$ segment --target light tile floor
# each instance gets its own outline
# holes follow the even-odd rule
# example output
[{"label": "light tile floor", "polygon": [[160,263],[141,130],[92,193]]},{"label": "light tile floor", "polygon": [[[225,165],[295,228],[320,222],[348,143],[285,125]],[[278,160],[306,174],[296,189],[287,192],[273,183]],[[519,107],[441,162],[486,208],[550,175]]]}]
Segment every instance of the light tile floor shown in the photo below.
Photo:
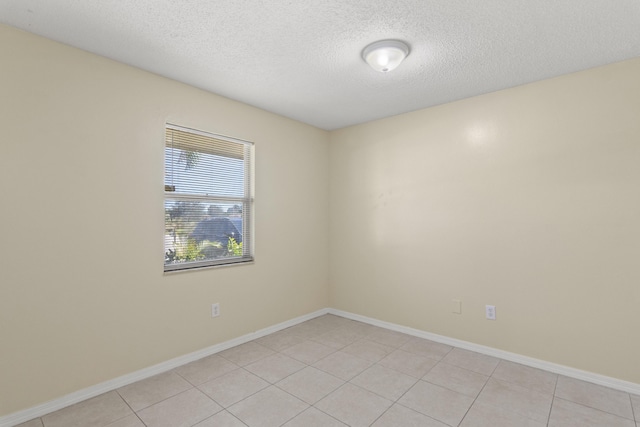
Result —
[{"label": "light tile floor", "polygon": [[331,315],[325,315],[164,373],[77,404],[23,424],[22,427],[269,427],[327,427],[362,426],[385,427],[519,427],[640,427],[640,397],[544,371]]}]

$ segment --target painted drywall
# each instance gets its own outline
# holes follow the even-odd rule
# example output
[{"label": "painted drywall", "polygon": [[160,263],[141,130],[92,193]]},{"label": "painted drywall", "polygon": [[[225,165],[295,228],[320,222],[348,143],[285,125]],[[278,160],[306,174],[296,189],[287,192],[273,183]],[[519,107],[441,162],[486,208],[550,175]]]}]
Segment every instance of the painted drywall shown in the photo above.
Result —
[{"label": "painted drywall", "polygon": [[[0,170],[2,189],[0,270],[0,411],[1,416],[330,305],[351,312],[639,383],[637,326],[640,322],[639,224],[640,96],[640,60],[633,60],[333,132],[326,132],[102,58],[0,25],[0,119],[3,131]],[[169,275],[162,274],[163,215],[162,208],[163,129],[165,121],[256,141],[256,262],[252,265]],[[497,305],[498,321],[483,320],[484,304]],[[210,319],[210,303],[221,302],[222,316]],[[452,314],[451,299],[462,299],[462,315]],[[314,242],[302,251],[293,249],[296,242]]]},{"label": "painted drywall", "polygon": [[[335,308],[640,384],[640,196],[640,58],[332,132],[330,154],[330,231],[330,263],[331,303]],[[497,321],[484,320],[486,304],[496,305]],[[453,314],[452,299],[462,300],[462,314]]]},{"label": "painted drywall", "polygon": [[[84,388],[328,306],[328,134],[324,131],[5,26],[0,26],[0,120],[2,128],[0,166],[2,189],[0,271],[0,417]],[[163,179],[164,127],[165,121],[255,142],[255,264],[168,275],[163,275]],[[221,317],[211,319],[211,303],[221,303]]]}]

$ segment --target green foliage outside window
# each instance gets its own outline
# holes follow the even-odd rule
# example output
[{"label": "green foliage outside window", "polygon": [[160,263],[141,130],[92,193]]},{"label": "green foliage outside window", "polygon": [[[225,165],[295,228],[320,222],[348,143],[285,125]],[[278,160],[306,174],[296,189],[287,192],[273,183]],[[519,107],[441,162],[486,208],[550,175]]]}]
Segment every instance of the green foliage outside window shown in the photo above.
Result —
[{"label": "green foliage outside window", "polygon": [[218,241],[213,242],[206,240],[199,244],[193,239],[189,239],[186,245],[178,247],[174,250],[170,249],[165,253],[165,262],[184,262],[226,257],[243,256],[242,242],[238,243],[234,238],[229,238],[226,248]]}]

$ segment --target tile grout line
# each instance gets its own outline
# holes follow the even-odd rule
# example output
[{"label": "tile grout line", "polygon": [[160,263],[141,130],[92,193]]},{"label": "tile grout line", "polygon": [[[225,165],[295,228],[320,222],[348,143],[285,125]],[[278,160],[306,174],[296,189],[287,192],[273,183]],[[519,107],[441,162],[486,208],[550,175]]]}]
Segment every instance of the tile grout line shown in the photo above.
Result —
[{"label": "tile grout line", "polygon": [[[632,418],[627,418],[626,416],[615,413],[579,402],[577,402],[568,398],[560,397],[558,395],[558,398],[572,403],[614,416],[620,418],[630,420],[636,423],[633,405],[633,403],[631,400],[631,393],[625,391],[614,389],[613,388],[598,384],[589,383],[589,384],[598,388],[603,388],[611,390],[618,392],[625,393],[629,398]],[[587,381],[572,378],[563,375],[559,375],[558,380],[559,383],[560,377],[564,377],[570,380],[581,381],[585,382]]]},{"label": "tile grout line", "polygon": [[[482,393],[492,377],[499,364],[502,359],[497,359],[499,360],[495,367],[494,367],[489,375],[487,375],[487,379],[484,383],[481,389],[477,394],[473,400],[473,401],[469,407],[465,412],[464,416],[463,416],[458,424],[459,427],[467,416],[469,412],[474,405],[481,394]],[[479,374],[481,373],[467,369],[466,370]],[[451,353],[456,347],[452,347],[451,351],[447,354]],[[456,364],[452,366],[457,366]],[[449,389],[444,387],[442,388]],[[446,363],[448,362],[443,362]],[[464,369],[466,368],[461,368]]]},{"label": "tile grout line", "polygon": [[[438,365],[437,364],[432,367],[431,367],[427,373],[420,378],[399,397],[398,398],[394,403],[406,408],[422,414],[426,416],[439,422],[441,422],[440,420],[436,420],[436,419],[426,414],[423,414],[420,412],[401,404],[400,401],[403,397],[421,381],[422,381],[422,378],[428,374],[434,367]],[[452,347],[442,358],[441,360],[454,349]],[[390,368],[387,369],[390,369],[395,371],[394,369]],[[440,362],[439,360],[438,363]]]},{"label": "tile grout line", "polygon": [[[528,389],[534,392],[541,394],[547,394],[540,390],[520,384],[509,379],[503,378],[493,378],[493,373],[490,377],[497,381],[509,384]],[[519,365],[546,373],[551,374],[555,376],[554,387],[554,391],[550,393],[555,397],[555,391],[557,384],[558,379],[560,375],[543,369],[531,367],[517,363],[518,362],[511,362],[500,358],[501,363],[503,361],[505,362]]]},{"label": "tile grout line", "polygon": [[[277,353],[290,358],[304,364],[306,366],[301,369],[288,375],[274,383],[270,383],[270,385],[300,401],[308,405],[305,409],[280,425],[281,427],[311,408],[313,408],[318,411],[344,425],[342,421],[323,411],[319,408],[315,406],[316,404],[349,382],[337,377],[319,368],[297,359],[290,355],[283,353],[286,348],[276,352]],[[318,399],[315,403],[311,404],[294,395],[276,384],[307,368],[311,368],[344,382],[340,386]],[[316,336],[311,337],[303,337],[304,340],[313,342],[335,350],[335,351],[313,362],[314,364],[339,351],[341,349],[336,350],[332,347],[312,339]],[[331,329],[324,333],[339,329],[339,327]]]},{"label": "tile grout line", "polygon": [[247,370],[243,367],[239,367],[239,368],[232,371],[226,373],[210,380],[204,383],[200,384],[200,386],[210,381],[213,381],[223,377],[224,376],[230,374],[239,370],[243,370],[251,375],[254,375],[263,380],[269,384],[267,386],[258,390],[231,404],[226,406],[216,400],[200,389],[199,386],[193,386],[195,387],[204,394],[216,403],[223,408],[223,410],[228,412],[236,418],[234,414],[227,409],[239,403],[260,392],[268,388],[271,384],[267,381]]},{"label": "tile grout line", "polygon": [[307,410],[312,406],[310,405],[298,398],[295,399],[297,399],[304,403],[308,405],[308,406],[306,407],[301,411],[297,413],[290,418],[284,421],[280,426],[281,427],[287,423],[294,419]]},{"label": "tile grout line", "polygon": [[548,427],[550,423],[550,419],[553,409],[553,405],[555,404],[556,394],[557,389],[559,380],[561,375],[557,375],[555,381],[554,388],[552,396],[552,400],[547,419],[547,427]]},{"label": "tile grout line", "polygon": [[[328,345],[325,343],[313,339],[326,334],[332,331],[340,330],[344,328],[344,326],[339,326],[328,331],[320,334],[306,338],[306,340],[325,346],[334,350],[334,351],[319,359],[310,364],[300,361],[310,368],[315,369],[323,373],[339,380],[343,382],[339,387],[333,390],[325,395],[319,399],[313,404],[309,404],[309,408],[313,408],[335,420],[343,424],[345,424],[342,421],[323,411],[315,405],[323,400],[332,393],[348,384],[357,387],[366,392],[368,392],[392,402],[389,408],[382,413],[384,414],[394,403],[393,401],[361,387],[356,384],[351,383],[352,380],[372,366],[376,365],[377,363],[356,355],[344,352],[342,350],[347,347],[355,343],[366,339],[368,335],[361,336],[345,345],[346,344],[338,343],[341,346],[338,348]],[[361,372],[355,375],[351,378],[347,380],[337,377],[331,373],[326,371],[321,368],[314,365],[325,359],[339,352],[343,353],[364,361],[371,364]],[[272,385],[282,390],[275,382]],[[294,357],[281,353],[296,360]],[[285,392],[291,395],[287,390],[283,390]],[[296,396],[292,395],[294,397],[300,400],[302,400]],[[294,375],[293,373],[288,376]],[[397,350],[394,346],[393,348]],[[378,343],[382,345],[384,344]],[[309,409],[307,408],[305,411]],[[369,341],[372,342],[376,341]],[[289,422],[290,420],[286,421]]]},{"label": "tile grout line", "polygon": [[393,402],[392,403],[382,414],[381,414],[370,423],[369,426],[372,426],[382,417],[397,403]]},{"label": "tile grout line", "polygon": [[605,414],[610,415],[623,420],[627,420],[632,422],[636,422],[635,421],[634,419],[630,419],[623,416],[606,411],[590,406],[577,402],[571,400],[566,398],[558,397],[554,397],[554,400],[557,399],[566,401],[571,403],[577,405]]},{"label": "tile grout line", "polygon": [[[264,356],[254,361],[243,366],[240,366],[223,356],[219,356],[228,361],[237,365],[239,370],[240,369],[247,373],[247,374],[255,376],[266,382],[268,385],[250,394],[226,407],[211,397],[210,398],[222,407],[224,411],[229,412],[234,418],[238,419],[232,412],[228,411],[228,408],[232,407],[269,388],[274,387],[300,401],[307,405],[305,409],[284,422],[283,425],[290,421],[312,406],[298,397],[279,387],[277,383],[301,371],[307,367],[311,367],[312,366],[291,356],[262,344],[259,344],[275,353]],[[275,382],[272,382],[249,370],[246,367],[252,364],[273,356],[278,354],[296,361],[305,365],[304,367],[286,376]],[[310,341],[310,338],[301,337],[306,341]],[[281,349],[283,350],[295,346],[295,345]],[[211,380],[219,378],[227,374],[222,375]],[[246,425],[242,420],[239,421]]]},{"label": "tile grout line", "polygon": [[[120,393],[117,388],[116,390],[114,390],[122,400],[129,408],[139,421],[146,427],[147,425],[139,416],[138,414],[131,406],[126,400]],[[126,418],[127,417],[124,417],[120,419],[120,420]],[[115,420],[115,421],[119,421],[119,420]],[[151,406],[153,405],[148,405]]]},{"label": "tile grout line", "polygon": [[[416,382],[397,398],[394,402],[394,404],[396,404],[413,411],[428,417],[428,418],[433,419],[439,422],[443,422],[432,417],[426,414],[424,414],[420,412],[406,406],[401,403],[400,402],[401,399],[412,389],[422,380],[422,378],[418,378]],[[435,365],[424,375],[426,375],[437,365]],[[386,368],[389,369],[394,370],[394,371],[399,372],[391,368]],[[391,407],[387,409],[387,411],[393,406],[392,404]]]},{"label": "tile grout line", "polygon": [[341,384],[341,386],[331,392],[320,399],[315,403],[311,405],[310,404],[310,408],[313,408],[342,424],[346,425],[343,421],[327,413],[321,409],[315,406],[316,404],[320,402],[330,394],[343,386]]},{"label": "tile grout line", "polygon": [[[172,370],[166,372],[172,372],[184,379],[191,387],[185,390],[184,390],[153,403],[141,408],[137,411],[133,410],[129,404],[124,397],[120,394],[119,389],[114,390],[121,398],[130,408],[137,417],[138,412],[142,411],[151,407],[157,404],[177,396],[193,389],[198,387],[197,386],[188,381],[186,378],[184,378],[177,373]],[[146,380],[141,380],[130,385],[132,385]],[[161,373],[156,375],[162,375]],[[142,422],[144,423],[146,427],[146,423]],[[152,378],[154,377],[149,377]]]},{"label": "tile grout line", "polygon": [[[350,379],[346,381],[340,378],[339,379],[354,386],[359,388],[364,391],[371,393],[379,397],[392,402],[392,403],[381,415],[376,418],[373,423],[382,416],[395,404],[399,405],[406,408],[403,404],[398,403],[401,398],[417,384],[421,381],[428,383],[428,381],[424,380],[423,381],[424,375],[420,378],[417,378],[399,371],[395,369],[386,367],[378,363],[383,360],[391,354],[397,351],[402,351],[412,355],[436,361],[436,365],[430,368],[426,375],[439,363],[451,352],[453,351],[455,347],[450,346],[449,350],[442,356],[438,359],[424,355],[419,353],[406,350],[402,348],[405,345],[411,341],[411,339],[408,341],[398,346],[394,346],[387,344],[381,343],[377,341],[369,339],[370,334],[355,340],[348,344],[343,346],[332,353],[319,360],[313,363],[317,363],[329,356],[338,352],[341,352],[343,349],[356,342],[365,341],[381,345],[385,345],[390,347],[394,349],[394,350],[387,354],[376,362],[373,362],[360,356],[347,353],[359,359],[372,363],[371,365],[361,372]],[[393,371],[399,374],[406,375],[416,380],[401,396],[394,400],[392,400],[375,392],[362,387],[356,384],[351,381],[373,366],[379,366]],[[332,374],[312,365],[307,365],[324,373],[333,376]],[[417,412],[433,420],[440,421],[428,415]],[[317,341],[313,341],[313,337],[308,340],[324,345],[327,345]],[[442,387],[453,392],[458,393],[457,391],[448,389],[447,387]],[[472,372],[476,371],[471,371],[465,368],[460,368]],[[408,335],[401,332],[397,332],[401,334]],[[420,339],[415,337],[411,337],[415,339]],[[330,347],[335,349],[335,347],[328,346]],[[413,410],[414,409],[408,408],[407,409]],[[333,330],[341,329],[337,328]],[[491,378],[488,375],[487,378]],[[312,405],[314,408],[316,407]]]},{"label": "tile grout line", "polygon": [[[477,400],[486,387],[492,377],[488,376],[487,380],[485,382],[482,387],[465,413],[465,414],[458,425],[459,426],[461,425],[464,420],[467,416],[471,409],[475,404]],[[492,372],[492,376],[495,371],[495,367],[493,371]]]},{"label": "tile grout line", "polygon": [[[505,361],[509,362],[504,359],[496,358],[500,361],[494,368],[492,372],[488,377],[487,380],[469,408],[467,412],[463,418],[462,422],[481,394],[491,379],[498,382],[502,382],[513,385],[526,390],[541,394],[545,394],[529,387],[506,380],[494,378],[493,376],[501,362]],[[551,409],[555,396],[555,388],[557,385],[558,376],[556,379],[554,386],[554,392],[552,393],[552,397],[546,424],[548,426]],[[506,411],[517,416],[530,420],[537,423],[540,422],[527,416],[521,414],[517,412],[506,409]],[[485,404],[489,406],[499,408],[492,404],[487,403]],[[541,370],[545,372],[550,372],[548,371]],[[537,367],[532,369],[538,369]]]}]

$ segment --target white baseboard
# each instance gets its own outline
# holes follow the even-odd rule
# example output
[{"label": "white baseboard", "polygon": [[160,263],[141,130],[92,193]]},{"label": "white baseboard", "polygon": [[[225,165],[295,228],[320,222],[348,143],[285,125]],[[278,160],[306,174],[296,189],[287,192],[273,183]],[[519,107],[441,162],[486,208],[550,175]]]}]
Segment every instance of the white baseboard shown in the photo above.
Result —
[{"label": "white baseboard", "polygon": [[261,330],[221,343],[158,364],[75,392],[36,406],[15,413],[0,417],[0,427],[12,427],[24,422],[37,418],[57,410],[130,384],[170,370],[230,348],[256,339],[328,313],[329,309],[325,308],[309,314],[295,318]]},{"label": "white baseboard", "polygon": [[206,348],[90,387],[78,391],[42,404],[0,418],[0,427],[11,427],[96,396],[167,371],[219,352],[326,314],[331,314],[414,336],[510,361],[560,374],[633,394],[640,395],[640,384],[630,382],[561,365],[469,342],[427,332],[331,308],[325,308],[309,314],[218,344]]},{"label": "white baseboard", "polygon": [[391,330],[449,345],[528,366],[541,369],[573,378],[604,386],[633,394],[640,395],[640,384],[630,382],[557,364],[473,343],[427,332],[343,311],[329,308],[328,313]]}]

